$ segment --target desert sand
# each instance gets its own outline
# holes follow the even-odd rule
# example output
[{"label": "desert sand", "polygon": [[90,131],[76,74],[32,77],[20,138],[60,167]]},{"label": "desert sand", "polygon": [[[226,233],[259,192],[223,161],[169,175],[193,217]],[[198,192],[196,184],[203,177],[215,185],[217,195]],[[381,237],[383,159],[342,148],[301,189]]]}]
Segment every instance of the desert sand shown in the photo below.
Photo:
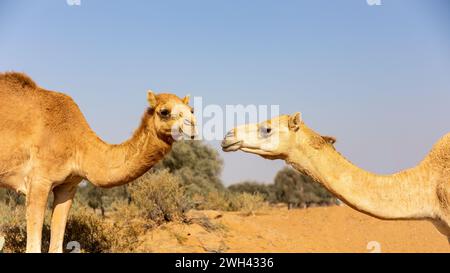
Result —
[{"label": "desert sand", "polygon": [[356,253],[381,252],[385,253],[394,252],[450,252],[450,246],[445,237],[438,233],[432,224],[426,221],[387,221],[376,219],[358,212],[346,206],[327,207],[289,210],[283,207],[267,208],[249,215],[237,212],[197,211],[191,211],[188,215],[187,223],[169,223],[149,232],[141,238],[142,242],[136,251],[149,252],[291,252],[347,252]]}]

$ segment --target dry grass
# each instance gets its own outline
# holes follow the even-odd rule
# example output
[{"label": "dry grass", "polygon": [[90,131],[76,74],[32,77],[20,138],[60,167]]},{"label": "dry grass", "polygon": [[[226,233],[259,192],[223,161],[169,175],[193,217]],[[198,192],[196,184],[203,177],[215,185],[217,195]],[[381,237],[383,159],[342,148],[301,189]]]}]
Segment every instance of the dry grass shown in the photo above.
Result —
[{"label": "dry grass", "polygon": [[64,241],[67,243],[73,241],[75,241],[79,243],[83,252],[94,253],[110,252],[116,240],[116,235],[114,228],[99,215],[84,207],[79,207],[72,212],[68,221]]},{"label": "dry grass", "polygon": [[238,193],[233,196],[233,201],[232,203],[235,211],[240,211],[244,213],[245,214],[252,214],[258,210],[265,208],[267,206],[263,196],[262,195],[257,193],[253,194],[245,193]]},{"label": "dry grass", "polygon": [[[115,234],[112,230],[112,226],[105,222],[101,216],[94,213],[90,210],[84,207],[75,207],[72,211],[68,221],[64,240],[65,244],[74,240],[80,244],[82,252],[98,253],[111,251],[115,241]],[[26,233],[25,210],[23,206],[9,207],[2,205],[1,212],[0,234],[5,238],[4,252],[15,253],[25,252],[26,247]],[[50,232],[49,219],[47,219],[43,229],[43,243],[42,247],[43,251],[48,251],[50,236]]]},{"label": "dry grass", "polygon": [[204,228],[206,231],[211,232],[222,231],[226,231],[226,227],[223,225],[219,223],[213,222],[210,218],[205,215],[202,215],[202,216],[189,219],[189,224],[197,224]]},{"label": "dry grass", "polygon": [[22,252],[25,250],[26,242],[26,235],[25,214],[25,210],[23,206],[10,206],[0,202],[0,235],[4,237],[4,248],[1,250],[6,253],[11,252]]},{"label": "dry grass", "polygon": [[232,210],[231,200],[230,199],[230,195],[226,192],[213,191],[208,193],[200,203],[199,208],[201,210],[216,210],[227,211]]},{"label": "dry grass", "polygon": [[124,201],[118,201],[112,204],[113,211],[110,215],[109,220],[112,224],[115,235],[114,242],[111,251],[114,252],[128,253],[133,251],[139,244],[139,237],[144,234],[150,229],[155,227],[156,223],[144,217],[145,212],[132,203],[129,204]]},{"label": "dry grass", "polygon": [[233,211],[241,211],[245,214],[250,214],[266,206],[266,201],[265,203],[264,198],[261,194],[255,193],[256,194],[228,192],[226,191],[223,192],[215,191],[208,194],[199,209],[206,210]]},{"label": "dry grass", "polygon": [[174,221],[183,219],[183,215],[188,209],[188,203],[184,195],[183,189],[179,177],[171,174],[166,170],[165,170],[154,173],[147,173],[137,181],[129,185],[128,189],[131,199],[131,203],[135,204],[144,214],[144,217],[158,224],[165,222]]}]

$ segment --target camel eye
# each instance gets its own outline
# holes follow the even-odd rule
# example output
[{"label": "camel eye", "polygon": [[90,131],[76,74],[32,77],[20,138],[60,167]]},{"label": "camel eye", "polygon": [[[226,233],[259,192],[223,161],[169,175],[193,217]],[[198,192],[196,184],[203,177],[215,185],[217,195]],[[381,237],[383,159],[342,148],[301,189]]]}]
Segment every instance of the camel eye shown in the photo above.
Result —
[{"label": "camel eye", "polygon": [[191,109],[191,113],[194,114],[194,109]]},{"label": "camel eye", "polygon": [[163,109],[160,111],[160,115],[164,117],[168,117],[170,115],[170,111],[167,109]]},{"label": "camel eye", "polygon": [[272,129],[267,127],[262,127],[260,130],[261,135],[264,137],[266,137],[270,135],[272,131]]}]

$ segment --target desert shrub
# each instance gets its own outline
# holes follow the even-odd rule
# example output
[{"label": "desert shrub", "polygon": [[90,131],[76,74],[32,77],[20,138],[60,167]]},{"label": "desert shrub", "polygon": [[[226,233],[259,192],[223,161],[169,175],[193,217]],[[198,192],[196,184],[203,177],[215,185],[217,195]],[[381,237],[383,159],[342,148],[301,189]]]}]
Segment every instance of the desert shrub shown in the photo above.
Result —
[{"label": "desert shrub", "polygon": [[[25,214],[26,216],[25,206],[19,205],[12,206],[0,202],[0,235],[3,236],[5,241],[4,244],[3,252],[10,253],[16,253],[25,252],[26,248],[26,221]],[[49,247],[50,232],[50,228],[48,224],[44,224],[43,228],[42,241],[42,247],[43,251],[47,251]]]},{"label": "desert shrub", "polygon": [[144,211],[133,203],[129,203],[125,200],[120,200],[115,202],[111,206],[112,210],[110,219],[114,219],[113,223],[112,223],[114,231],[114,239],[112,248],[112,252],[132,252],[139,245],[139,237],[144,234],[148,230],[154,227],[155,223],[149,219],[145,218],[146,212]]},{"label": "desert shrub", "polygon": [[24,207],[22,206],[12,206],[3,202],[0,201],[0,227],[6,223],[8,223],[18,219],[21,215],[25,215]]},{"label": "desert shrub", "polygon": [[206,196],[200,197],[201,199],[197,208],[201,210],[215,210],[228,211],[232,210],[232,202],[230,197],[231,193],[226,191],[212,191],[208,193],[207,192]]},{"label": "desert shrub", "polygon": [[179,177],[170,173],[166,170],[147,173],[136,181],[127,186],[131,202],[143,211],[145,218],[152,220],[154,222],[159,223],[181,219],[184,217],[184,213],[188,210],[189,206],[188,200],[185,198],[183,188]]},{"label": "desert shrub", "polygon": [[89,210],[83,206],[76,207],[72,210],[68,220],[64,241],[66,245],[69,242],[74,241],[79,242],[82,252],[95,253],[99,253],[110,252],[114,242],[114,238],[115,234],[110,225],[106,222],[105,222],[101,216]]},{"label": "desert shrub", "polygon": [[245,212],[243,213],[252,213],[264,207],[265,203],[264,198],[261,194],[256,193],[254,194],[250,194],[245,192],[243,193],[237,193],[233,195],[231,205],[233,210]]},{"label": "desert shrub", "polygon": [[264,197],[260,194],[257,193],[253,194],[236,192],[226,191],[215,191],[209,193],[203,201],[199,204],[199,209],[204,210],[234,211],[242,211],[248,213],[255,211],[259,209],[264,206],[265,202]]},{"label": "desert shrub", "polygon": [[25,212],[25,208],[22,206],[11,206],[4,203],[0,201],[0,235],[4,237],[4,247],[2,251],[7,253],[11,253],[24,252],[26,247],[26,233]]},{"label": "desert shrub", "polygon": [[[80,244],[82,252],[98,253],[103,252],[110,252],[115,241],[113,236],[116,232],[112,232],[112,228],[103,218],[84,207],[79,207],[75,206],[71,211],[68,221],[64,240],[65,244],[72,241],[76,241]],[[9,207],[4,204],[0,206],[1,217],[0,228],[0,233],[5,239],[4,252],[15,253],[25,252],[26,248],[26,229],[25,210],[24,206]],[[49,217],[47,217],[43,228],[42,251],[47,252],[49,248],[50,236],[50,232]]]}]

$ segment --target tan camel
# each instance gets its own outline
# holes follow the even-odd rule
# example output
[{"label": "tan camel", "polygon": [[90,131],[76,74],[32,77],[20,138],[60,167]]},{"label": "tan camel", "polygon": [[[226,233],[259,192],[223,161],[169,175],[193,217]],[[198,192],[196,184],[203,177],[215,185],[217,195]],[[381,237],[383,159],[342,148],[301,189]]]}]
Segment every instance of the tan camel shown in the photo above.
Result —
[{"label": "tan camel", "polygon": [[222,144],[223,150],[228,152],[238,150],[259,155],[268,159],[283,159],[299,171],[310,176],[323,185],[345,203],[359,211],[381,219],[422,219],[431,220],[442,234],[448,237],[450,243],[450,133],[443,137],[433,148],[427,157],[416,167],[391,175],[377,175],[358,168],[347,160],[334,149],[335,138],[324,137],[316,133],[305,125],[301,119],[300,112],[290,116],[284,115],[259,124],[244,125],[234,129],[227,134]]},{"label": "tan camel", "polygon": [[52,190],[54,197],[54,201],[51,228],[50,252],[62,252],[65,227],[68,215],[78,184],[85,178],[98,187],[112,187],[122,185],[134,180],[146,172],[169,151],[173,142],[188,136],[193,138],[195,134],[195,120],[192,108],[188,105],[189,96],[181,99],[171,94],[155,94],[149,90],[147,97],[149,106],[143,115],[140,126],[129,140],[121,144],[111,145],[104,142],[92,131],[77,105],[70,97],[60,93],[45,90],[39,87],[25,74],[9,72],[0,74],[0,185],[26,194],[27,252],[40,252],[43,222],[48,196]]}]

